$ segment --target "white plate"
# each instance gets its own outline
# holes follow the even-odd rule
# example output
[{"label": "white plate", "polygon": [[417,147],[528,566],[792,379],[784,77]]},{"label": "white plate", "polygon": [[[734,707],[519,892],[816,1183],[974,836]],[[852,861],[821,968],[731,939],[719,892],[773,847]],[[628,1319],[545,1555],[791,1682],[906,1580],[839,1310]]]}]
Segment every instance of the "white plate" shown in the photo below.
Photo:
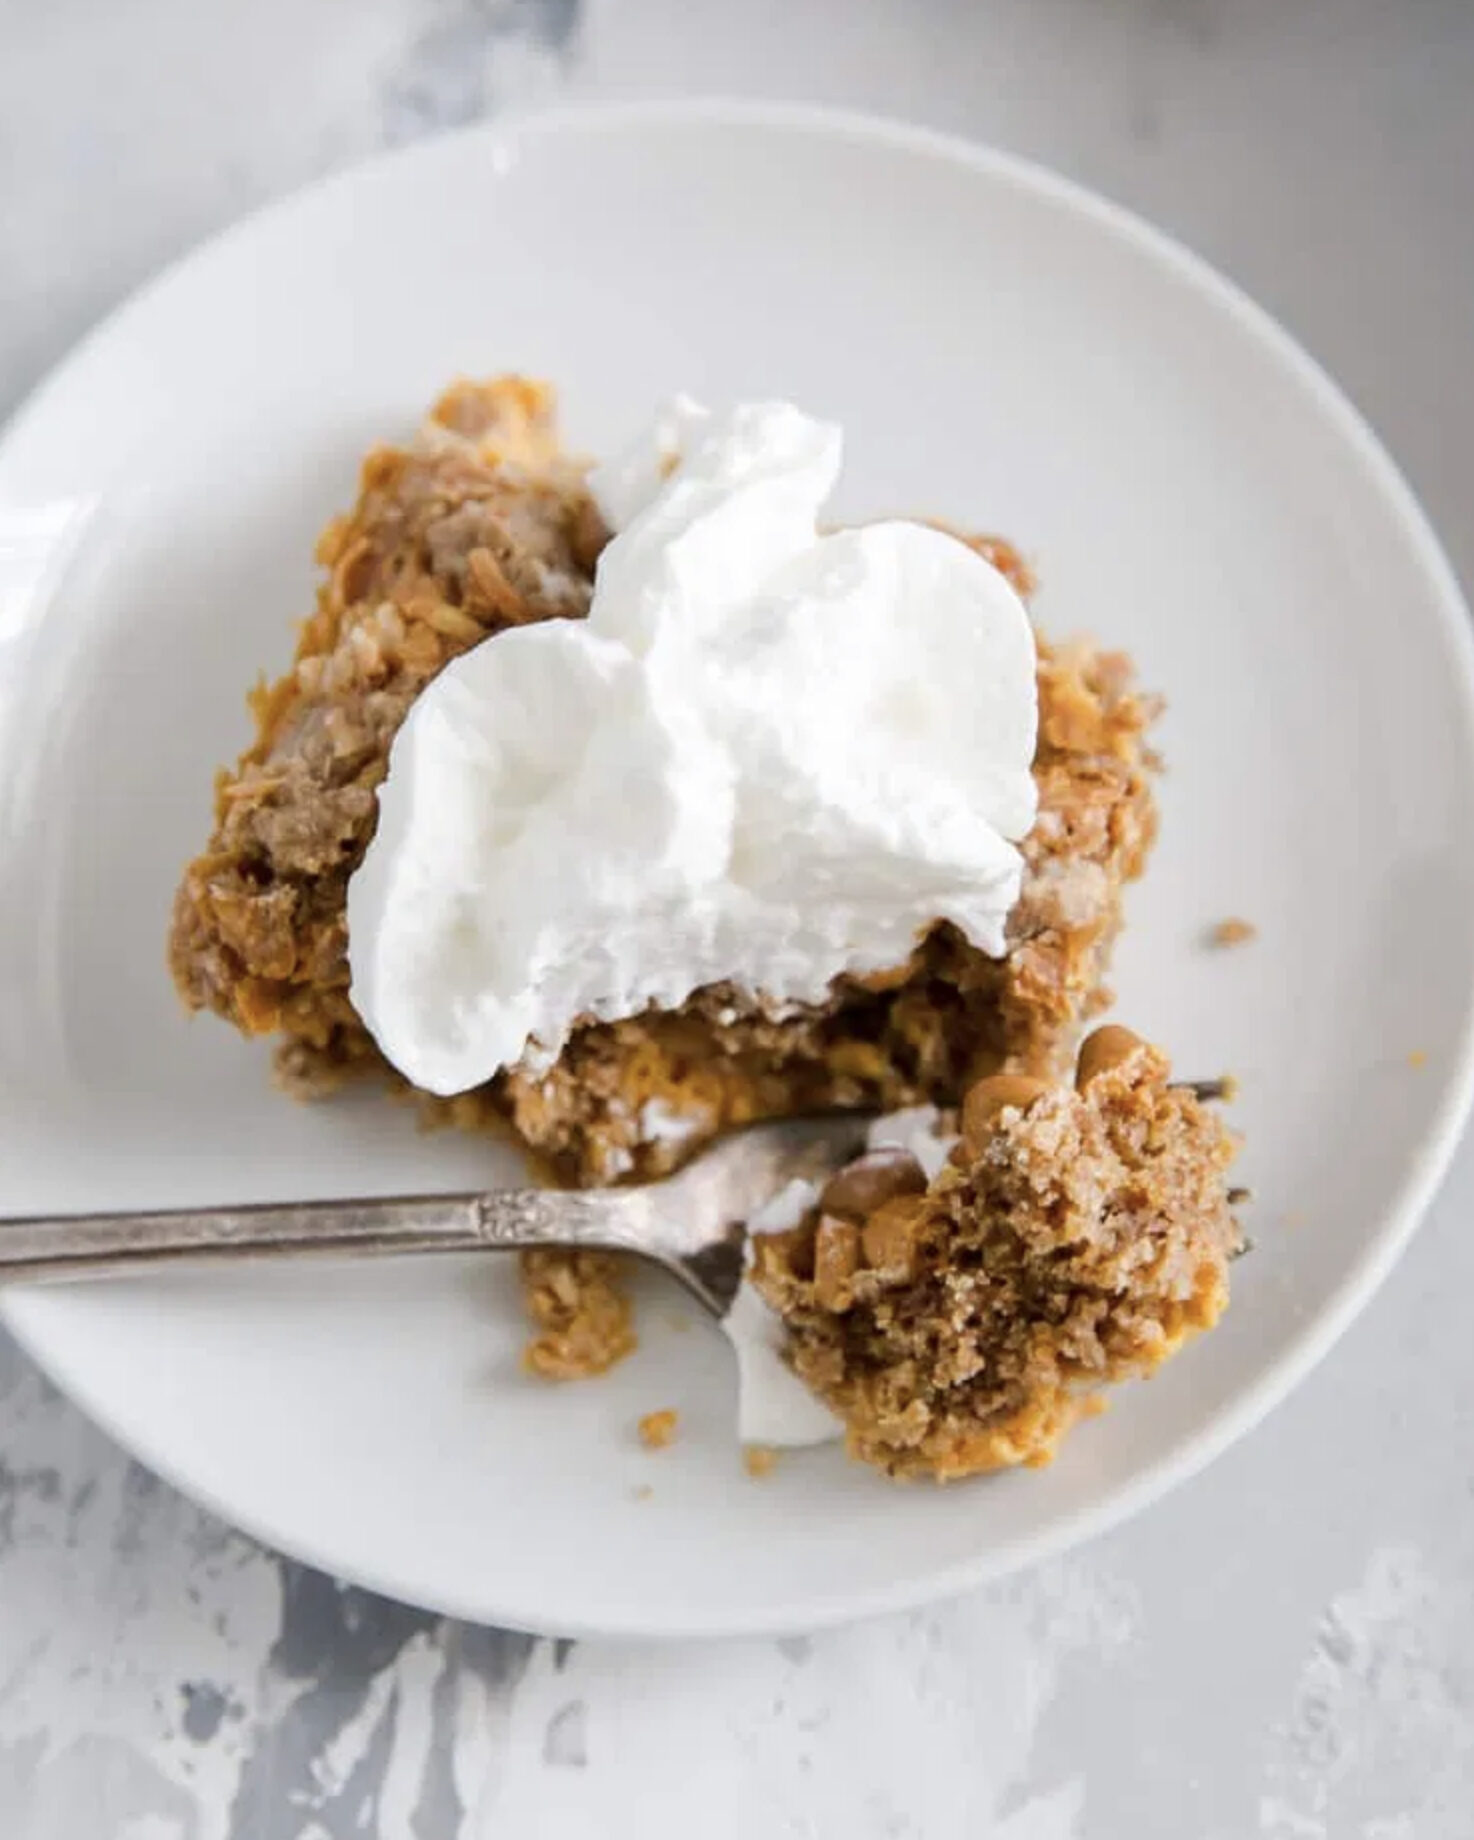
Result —
[{"label": "white plate", "polygon": [[[1147,682],[1170,693],[1163,838],[1119,956],[1120,1015],[1169,1044],[1185,1071],[1239,1073],[1255,1240],[1225,1326],[1073,1439],[1054,1469],[947,1489],[891,1487],[831,1451],[793,1457],[760,1484],[738,1466],[728,1352],[672,1295],[645,1310],[641,1352],[606,1382],[553,1390],[517,1373],[520,1324],[507,1268],[431,1262],[209,1276],[10,1295],[5,1318],[58,1382],[147,1463],[258,1536],[350,1578],[464,1616],[545,1629],[668,1634],[793,1629],[911,1602],[997,1574],[1113,1522],[1224,1447],[1307,1370],[1383,1276],[1449,1157],[1469,1096],[1474,883],[1471,651],[1456,586],[1410,494],[1353,410],[1269,320],[1202,265],[1121,212],[1019,162],[917,132],[809,111],[653,106],[574,116],[445,140],[334,179],[251,220],[166,275],[97,331],[25,408],[0,446],[0,1208],[15,1211],[461,1185],[504,1173],[483,1145],[416,1134],[406,1113],[380,1098],[303,1110],[270,1091],[264,1050],[179,1013],[163,969],[163,933],[176,872],[206,834],[211,770],[244,740],[243,688],[282,660],[313,589],[313,534],[353,494],[356,458],[374,437],[401,435],[451,374],[518,367],[559,380],[574,440],[604,449],[676,386],[713,398],[780,393],[845,420],[851,446],[843,512],[911,508],[1009,532],[1039,560],[1048,630],[1088,629],[1134,652]],[[639,1414],[679,1406],[680,1442],[656,1457],[636,1445]],[[1204,950],[1203,928],[1231,913],[1256,922],[1259,942],[1231,954]]]}]

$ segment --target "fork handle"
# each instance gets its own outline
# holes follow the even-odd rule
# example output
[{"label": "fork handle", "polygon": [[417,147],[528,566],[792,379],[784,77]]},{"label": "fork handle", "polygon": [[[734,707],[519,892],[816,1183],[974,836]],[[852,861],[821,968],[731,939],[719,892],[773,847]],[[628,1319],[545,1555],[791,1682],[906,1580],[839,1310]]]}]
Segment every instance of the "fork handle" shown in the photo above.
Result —
[{"label": "fork handle", "polygon": [[235,1207],[0,1219],[0,1281],[113,1274],[171,1263],[217,1263],[266,1254],[283,1259],[322,1254],[395,1254],[561,1245],[630,1249],[642,1246],[640,1229],[648,1212],[637,1191],[578,1193],[551,1190],[515,1189],[480,1193],[244,1205]]}]

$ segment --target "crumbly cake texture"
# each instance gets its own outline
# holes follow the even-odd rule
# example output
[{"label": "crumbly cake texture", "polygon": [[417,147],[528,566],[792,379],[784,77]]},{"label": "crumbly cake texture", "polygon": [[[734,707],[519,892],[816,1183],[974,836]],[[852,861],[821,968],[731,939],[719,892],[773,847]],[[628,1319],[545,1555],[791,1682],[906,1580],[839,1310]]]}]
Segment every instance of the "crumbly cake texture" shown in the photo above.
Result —
[{"label": "crumbly cake texture", "polygon": [[834,1180],[800,1226],[755,1240],[752,1282],[786,1321],[793,1369],[843,1419],[850,1453],[896,1477],[956,1478],[1006,1467],[1048,1463],[1070,1426],[1100,1410],[1105,1385],[1150,1373],[1192,1335],[1214,1325],[1228,1301],[1228,1264],[1240,1241],[1224,1180],[1236,1146],[1226,1128],[1189,1086],[1173,1086],[1166,1057],[1125,1030],[1109,1026],[1085,1041],[1073,1086],[1006,1074],[989,1076],[971,1087],[962,1107],[960,1144],[930,1187],[904,1151],[871,1158]]},{"label": "crumbly cake texture", "polygon": [[[315,1097],[364,1072],[404,1085],[383,1060],[350,1003],[345,889],[371,838],[391,741],[416,695],[454,656],[514,625],[587,613],[595,565],[608,533],[587,490],[584,465],[560,449],[552,393],[542,385],[510,377],[454,384],[407,447],[378,447],[364,463],[356,507],[327,526],[317,548],[324,576],[289,672],[251,695],[257,735],[235,766],[216,777],[214,829],[206,850],[187,867],[174,906],[169,962],[187,1005],[216,1012],[250,1035],[276,1035],[278,1080],[296,1096]],[[1107,1001],[1104,979],[1125,883],[1140,873],[1156,829],[1147,730],[1156,706],[1134,688],[1128,659],[1087,646],[1039,641],[1038,822],[1022,847],[1026,869],[1003,960],[988,959],[947,924],[931,930],[904,965],[881,977],[837,980],[825,1004],[776,1009],[724,985],[699,990],[680,1010],[579,1026],[550,1070],[517,1067],[450,1101],[418,1095],[428,1121],[510,1133],[561,1183],[587,1185],[664,1175],[720,1131],[765,1117],[840,1107],[884,1111],[924,1102],[946,1105],[987,1072],[1055,1073],[1067,1061],[1083,1021]],[[531,1281],[539,1372],[597,1371],[632,1342],[603,1267],[566,1259],[555,1295],[546,1261]],[[1033,583],[1019,554],[1001,538],[964,538],[1027,594]]]},{"label": "crumbly cake texture", "polygon": [[584,1249],[547,1247],[527,1250],[521,1256],[524,1302],[534,1331],[522,1353],[526,1370],[550,1381],[591,1377],[608,1370],[637,1346],[631,1307],[620,1282],[620,1260],[616,1254]]}]

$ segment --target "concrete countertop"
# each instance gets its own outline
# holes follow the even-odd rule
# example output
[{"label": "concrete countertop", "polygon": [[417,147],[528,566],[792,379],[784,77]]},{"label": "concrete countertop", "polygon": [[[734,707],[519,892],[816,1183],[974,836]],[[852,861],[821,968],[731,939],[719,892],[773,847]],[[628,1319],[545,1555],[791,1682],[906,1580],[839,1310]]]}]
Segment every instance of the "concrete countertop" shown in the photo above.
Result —
[{"label": "concrete countertop", "polygon": [[[1429,1221],[1385,1291],[1312,1379],[1255,1436],[1136,1523],[1063,1561],[967,1599],[805,1640],[669,1647],[552,1643],[455,1625],[350,1589],[258,1549],[128,1462],[0,1338],[0,1833],[8,1840],[573,1840],[606,1835],[961,1840],[1466,1840],[1474,1830],[1474,1452],[1465,1429],[1474,1365],[1465,1299],[1474,1283],[1474,1156],[1466,1146]],[[1474,5],[1454,0],[744,0],[258,0],[244,4],[0,0],[0,413],[8,409],[94,319],[162,262],[249,207],[360,153],[545,99],[713,92],[816,98],[905,115],[1033,155],[1135,207],[1199,249],[1275,311],[1348,388],[1412,476],[1467,583],[1474,580],[1474,108]]]}]

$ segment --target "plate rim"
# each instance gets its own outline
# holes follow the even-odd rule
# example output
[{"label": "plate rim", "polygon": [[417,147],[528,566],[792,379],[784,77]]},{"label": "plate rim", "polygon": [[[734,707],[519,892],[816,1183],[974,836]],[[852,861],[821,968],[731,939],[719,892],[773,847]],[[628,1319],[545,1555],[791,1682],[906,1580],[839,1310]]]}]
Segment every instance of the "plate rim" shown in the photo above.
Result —
[{"label": "plate rim", "polygon": [[[761,1611],[664,1611],[573,1622],[496,1602],[495,1588],[477,1598],[405,1584],[392,1567],[349,1566],[292,1530],[284,1541],[270,1514],[243,1512],[220,1491],[199,1485],[89,1385],[48,1354],[45,1335],[19,1322],[11,1298],[0,1293],[0,1319],[38,1368],[127,1454],[227,1524],[270,1548],[368,1590],[470,1622],[579,1637],[693,1639],[801,1633],[918,1606],[986,1584],[1059,1555],[1114,1528],[1204,1469],[1285,1400],[1327,1354],[1385,1281],[1432,1202],[1458,1147],[1474,1096],[1474,987],[1470,983],[1448,1076],[1394,1199],[1322,1308],[1249,1385],[1128,1480],[1037,1533],[1016,1537],[964,1561],[908,1573],[885,1584],[769,1602]],[[505,153],[523,139],[631,132],[660,127],[725,128],[856,142],[916,156],[1039,196],[1082,218],[1218,305],[1304,394],[1369,476],[1427,584],[1455,681],[1474,773],[1474,628],[1458,577],[1418,497],[1367,418],[1330,374],[1269,311],[1176,236],[1094,189],[1025,156],[889,115],[822,104],[711,96],[565,104],[507,115],[375,154],[271,198],[174,257],[101,317],[24,395],[0,428],[0,458],[48,413],[50,399],[99,346],[191,265],[251,234],[259,221],[340,189],[349,191],[382,168],[432,160],[449,143],[485,143],[490,173],[501,176]]]}]

